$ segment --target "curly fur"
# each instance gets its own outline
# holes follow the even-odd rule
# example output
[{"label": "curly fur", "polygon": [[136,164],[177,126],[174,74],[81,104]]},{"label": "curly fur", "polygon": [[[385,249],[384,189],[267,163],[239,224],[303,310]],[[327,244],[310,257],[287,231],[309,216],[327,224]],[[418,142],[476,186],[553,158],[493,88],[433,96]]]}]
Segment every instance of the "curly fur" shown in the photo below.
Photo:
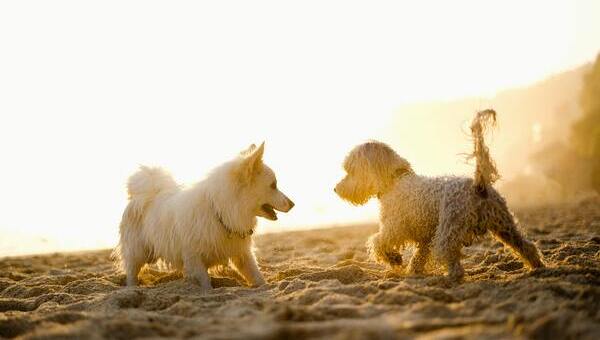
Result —
[{"label": "curly fur", "polygon": [[354,204],[363,204],[374,196],[380,201],[380,230],[367,241],[367,249],[374,260],[394,266],[402,264],[401,249],[409,243],[417,246],[408,268],[409,273],[422,273],[426,263],[431,255],[445,266],[451,279],[460,279],[465,274],[460,261],[462,247],[470,244],[476,238],[482,236],[489,230],[495,237],[515,251],[530,268],[543,267],[539,252],[534,244],[524,238],[502,196],[491,186],[499,176],[483,137],[486,128],[495,121],[496,113],[492,110],[478,112],[471,125],[475,147],[473,155],[477,163],[474,178],[448,176],[444,177],[426,177],[415,174],[409,163],[383,142],[371,141],[355,147],[345,159],[344,167],[348,175],[337,184],[335,191],[342,198]]},{"label": "curly fur", "polygon": [[215,169],[202,181],[188,188],[184,188],[176,183],[168,172],[162,169],[142,166],[139,171],[130,177],[128,183],[129,203],[124,211],[120,227],[120,241],[114,254],[127,274],[127,285],[137,285],[138,274],[143,265],[161,260],[170,268],[183,271],[184,275],[208,290],[211,286],[208,269],[232,265],[251,286],[263,285],[264,280],[257,266],[251,237],[245,237],[253,232],[258,216],[276,220],[274,209],[287,212],[294,206],[293,202],[277,189],[274,172],[262,162],[264,144],[257,148],[252,146],[237,157]]},{"label": "curly fur", "polygon": [[476,168],[474,178],[474,186],[481,195],[485,195],[489,186],[496,182],[500,177],[494,161],[493,160],[490,155],[489,150],[484,141],[484,136],[485,132],[489,127],[494,125],[496,121],[496,111],[489,109],[477,113],[470,127],[474,144],[474,152],[468,157],[471,159],[476,159]]}]

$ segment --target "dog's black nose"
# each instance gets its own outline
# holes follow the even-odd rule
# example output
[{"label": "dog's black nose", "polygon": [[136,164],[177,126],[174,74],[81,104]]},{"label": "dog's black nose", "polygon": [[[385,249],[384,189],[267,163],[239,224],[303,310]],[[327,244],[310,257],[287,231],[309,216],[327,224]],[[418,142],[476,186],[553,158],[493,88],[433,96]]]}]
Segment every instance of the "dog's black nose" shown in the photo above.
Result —
[{"label": "dog's black nose", "polygon": [[295,205],[295,203],[288,198],[287,199],[290,211]]},{"label": "dog's black nose", "polygon": [[337,192],[336,187],[335,186],[333,190],[336,194]]}]

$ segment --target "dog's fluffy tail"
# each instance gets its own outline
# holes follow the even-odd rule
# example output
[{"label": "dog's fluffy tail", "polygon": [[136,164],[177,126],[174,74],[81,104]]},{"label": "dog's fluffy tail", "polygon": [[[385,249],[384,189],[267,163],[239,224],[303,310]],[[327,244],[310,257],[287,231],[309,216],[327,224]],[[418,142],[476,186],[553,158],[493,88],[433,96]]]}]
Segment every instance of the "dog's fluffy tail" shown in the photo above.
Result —
[{"label": "dog's fluffy tail", "polygon": [[495,125],[496,119],[496,113],[493,109],[488,109],[477,113],[471,124],[471,131],[474,144],[474,150],[469,158],[475,158],[476,162],[476,167],[473,186],[478,193],[483,196],[487,196],[488,187],[490,186],[500,177],[494,161],[490,155],[489,150],[484,141],[484,137],[486,130]]},{"label": "dog's fluffy tail", "polygon": [[141,166],[139,170],[130,177],[128,181],[127,186],[130,201],[124,213],[122,224],[126,222],[135,225],[140,223],[146,208],[154,199],[159,193],[170,190],[174,190],[179,187],[171,175],[165,170],[159,167],[153,167]]},{"label": "dog's fluffy tail", "polygon": [[129,198],[129,202],[123,214],[120,226],[120,242],[113,252],[112,257],[119,269],[123,269],[123,257],[128,250],[126,247],[127,240],[136,239],[130,235],[138,233],[146,208],[154,199],[159,193],[170,190],[176,190],[179,186],[167,171],[158,167],[153,167],[141,166],[139,170],[130,177],[127,184]]},{"label": "dog's fluffy tail", "polygon": [[159,167],[153,167],[141,166],[140,169],[129,178],[127,185],[128,192],[130,200],[137,200],[148,201],[153,199],[156,195],[162,191],[176,189],[178,186],[172,176],[165,170]]}]

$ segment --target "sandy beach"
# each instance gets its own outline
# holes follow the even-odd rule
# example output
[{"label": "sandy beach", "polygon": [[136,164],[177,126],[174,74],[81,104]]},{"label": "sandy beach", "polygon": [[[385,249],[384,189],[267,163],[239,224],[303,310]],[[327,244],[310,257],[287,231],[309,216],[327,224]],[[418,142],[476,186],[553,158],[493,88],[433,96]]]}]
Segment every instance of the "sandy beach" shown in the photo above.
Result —
[{"label": "sandy beach", "polygon": [[392,271],[367,259],[364,244],[368,236],[376,230],[376,225],[359,225],[336,228],[262,235],[255,238],[259,262],[268,284],[256,289],[244,287],[233,272],[213,274],[213,290],[207,293],[182,278],[181,274],[160,271],[152,266],[142,274],[142,287],[125,288],[124,275],[116,271],[110,258],[110,250],[8,258],[0,259],[0,337],[34,339],[105,338],[122,339],[168,337],[219,339],[276,339],[280,338],[373,339],[416,338],[553,338],[600,339],[600,199],[596,197],[568,204],[516,210],[516,214],[529,237],[541,248],[548,268],[529,272],[510,251],[488,236],[464,250],[464,262],[467,272],[464,282],[455,285],[442,278],[439,270],[425,276],[409,276],[400,271]]}]

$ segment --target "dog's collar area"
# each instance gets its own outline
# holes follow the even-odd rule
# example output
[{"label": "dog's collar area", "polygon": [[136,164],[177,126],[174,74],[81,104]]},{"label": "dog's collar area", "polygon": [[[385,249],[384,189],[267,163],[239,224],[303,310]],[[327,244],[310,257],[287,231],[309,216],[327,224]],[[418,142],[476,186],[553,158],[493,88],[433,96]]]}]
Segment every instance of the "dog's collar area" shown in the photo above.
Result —
[{"label": "dog's collar area", "polygon": [[254,229],[251,229],[247,231],[243,232],[239,232],[234,230],[227,226],[223,220],[222,216],[219,211],[215,208],[214,202],[211,201],[212,208],[215,213],[217,219],[219,223],[224,228],[227,235],[227,237],[231,239],[234,235],[242,239],[246,239],[245,238],[250,236],[254,233]]},{"label": "dog's collar area", "polygon": [[[402,168],[398,168],[400,169],[396,169],[396,170],[392,176],[392,184],[393,186],[395,181],[404,177],[410,174],[414,174],[414,172],[409,168],[410,169]],[[379,200],[382,196],[386,194],[389,190],[387,191],[378,192],[376,195]]]}]

